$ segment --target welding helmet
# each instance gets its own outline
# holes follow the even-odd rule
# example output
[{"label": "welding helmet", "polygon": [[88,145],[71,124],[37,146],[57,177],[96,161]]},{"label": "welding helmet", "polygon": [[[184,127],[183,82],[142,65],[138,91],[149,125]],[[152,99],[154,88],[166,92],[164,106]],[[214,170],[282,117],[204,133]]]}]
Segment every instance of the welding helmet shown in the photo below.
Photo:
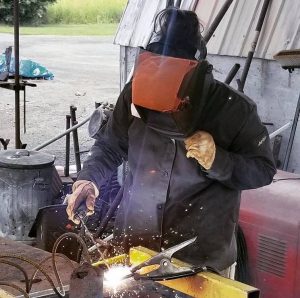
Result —
[{"label": "welding helmet", "polygon": [[207,62],[173,57],[161,55],[147,51],[141,50],[137,57],[132,83],[132,102],[141,118],[146,124],[149,127],[171,138],[178,139],[184,139],[195,131],[195,123],[196,117],[201,108],[201,98],[203,95],[205,75],[207,68]]}]

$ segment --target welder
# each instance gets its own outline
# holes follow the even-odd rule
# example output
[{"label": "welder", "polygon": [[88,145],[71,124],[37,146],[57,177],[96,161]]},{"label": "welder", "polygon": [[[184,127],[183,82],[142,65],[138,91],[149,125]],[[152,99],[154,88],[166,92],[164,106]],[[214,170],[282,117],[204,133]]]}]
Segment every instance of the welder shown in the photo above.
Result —
[{"label": "welder", "polygon": [[244,94],[213,78],[212,67],[205,58],[206,52],[197,15],[193,12],[168,7],[156,16],[153,35],[147,47],[141,50],[137,56],[133,78],[124,88],[118,99],[113,113],[108,122],[97,135],[96,140],[73,187],[73,192],[69,199],[67,211],[70,218],[75,221],[74,214],[78,206],[84,202],[90,214],[93,213],[95,200],[103,183],[124,161],[128,161],[129,170],[122,188],[122,200],[118,209],[114,225],[114,244],[123,248],[125,252],[131,247],[141,245],[156,251],[160,251],[191,238],[197,236],[196,242],[177,253],[174,257],[191,264],[201,266],[209,266],[221,271],[226,271],[237,259],[236,236],[241,190],[257,188],[271,183],[276,170],[273,159],[267,130],[260,120],[255,103]]}]

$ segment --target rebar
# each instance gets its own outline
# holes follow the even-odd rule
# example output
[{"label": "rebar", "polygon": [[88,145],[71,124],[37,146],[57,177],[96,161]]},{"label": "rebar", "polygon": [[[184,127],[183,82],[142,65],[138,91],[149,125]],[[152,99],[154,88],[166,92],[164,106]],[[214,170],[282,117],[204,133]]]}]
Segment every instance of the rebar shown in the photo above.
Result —
[{"label": "rebar", "polygon": [[[76,168],[77,173],[81,170],[80,151],[79,146],[78,133],[77,129],[74,129],[72,133],[73,133],[73,142],[75,158]],[[70,106],[71,124],[73,126],[77,124],[79,123],[76,120],[76,112],[77,108],[74,106]]]},{"label": "rebar", "polygon": [[13,9],[14,15],[14,44],[15,72],[14,76],[15,82],[14,86],[15,96],[15,148],[17,149],[21,149],[20,130],[20,86],[19,65],[19,0],[14,0],[14,11]]},{"label": "rebar", "polygon": [[222,7],[212,23],[205,34],[203,38],[207,44],[220,23],[226,13],[231,5],[233,1],[234,0],[227,0]]}]

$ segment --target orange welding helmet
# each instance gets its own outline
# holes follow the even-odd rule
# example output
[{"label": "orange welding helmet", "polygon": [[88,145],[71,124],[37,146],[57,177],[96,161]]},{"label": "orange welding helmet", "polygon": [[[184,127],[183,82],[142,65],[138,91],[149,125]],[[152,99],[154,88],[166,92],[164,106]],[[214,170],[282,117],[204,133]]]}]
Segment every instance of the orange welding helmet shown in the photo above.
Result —
[{"label": "orange welding helmet", "polygon": [[142,50],[137,58],[132,83],[132,102],[135,106],[142,120],[150,127],[172,138],[183,139],[193,132],[192,122],[193,114],[193,107],[191,95],[195,95],[195,89],[197,89],[197,98],[199,98],[199,85],[203,86],[199,81],[199,69],[202,65],[202,61],[192,60],[179,58],[157,54],[148,51]]},{"label": "orange welding helmet", "polygon": [[188,95],[189,80],[199,62],[195,60],[184,59],[161,55],[146,51],[142,51],[138,56],[132,83],[132,102],[137,106],[160,112],[176,112],[184,109],[189,100]]}]

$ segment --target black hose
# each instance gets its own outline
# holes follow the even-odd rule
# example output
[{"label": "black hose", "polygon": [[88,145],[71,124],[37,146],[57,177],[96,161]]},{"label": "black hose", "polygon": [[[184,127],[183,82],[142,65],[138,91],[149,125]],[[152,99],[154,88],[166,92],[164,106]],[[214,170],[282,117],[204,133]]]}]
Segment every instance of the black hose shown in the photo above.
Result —
[{"label": "black hose", "polygon": [[[75,267],[71,260],[66,256],[65,255],[56,253],[55,256],[56,257],[60,257],[66,260],[70,264],[71,264],[72,269],[76,268]],[[29,287],[29,291],[31,290],[34,279],[39,270],[40,269],[36,269],[32,276],[30,280]],[[52,255],[48,257],[43,260],[39,263],[39,266],[41,266],[49,260],[49,259],[53,259],[53,255]],[[59,284],[61,284],[61,281],[58,281]],[[53,269],[55,270],[54,267]]]},{"label": "black hose", "polygon": [[64,292],[62,282],[61,284],[61,279],[59,275],[56,263],[55,255],[56,257],[56,251],[59,245],[63,239],[70,237],[76,238],[79,243],[81,244],[82,248],[82,250],[86,258],[90,265],[92,263],[91,259],[89,255],[88,249],[85,243],[81,237],[74,233],[70,232],[62,235],[55,241],[52,252],[52,263],[54,271],[55,276],[57,280],[59,283],[59,285],[63,292]]},{"label": "black hose", "polygon": [[239,224],[237,231],[237,263],[235,277],[236,280],[247,284],[251,283],[248,260],[248,252],[245,238],[242,229]]},{"label": "black hose", "polygon": [[104,231],[110,219],[111,219],[119,205],[123,197],[123,186],[122,186],[117,194],[108,211],[105,216],[102,220],[99,227],[96,232],[95,234],[95,238],[100,238]]},{"label": "black hose", "polygon": [[17,290],[23,294],[25,298],[29,298],[29,295],[20,287],[12,283],[9,283],[0,281],[0,285],[3,286],[5,286],[13,288]]},{"label": "black hose", "polygon": [[45,276],[47,280],[50,284],[55,293],[60,297],[64,297],[64,293],[62,294],[57,290],[53,281],[49,275],[47,274],[43,268],[39,266],[39,264],[34,261],[33,261],[22,256],[18,256],[14,254],[2,254],[1,253],[0,258],[11,258],[21,260],[30,264],[41,271],[41,273]]},{"label": "black hose", "polygon": [[24,269],[24,268],[17,264],[16,264],[13,262],[6,260],[0,260],[0,263],[6,264],[14,267],[18,269],[23,273],[26,286],[26,293],[29,293],[30,291],[30,284],[27,272]]}]

